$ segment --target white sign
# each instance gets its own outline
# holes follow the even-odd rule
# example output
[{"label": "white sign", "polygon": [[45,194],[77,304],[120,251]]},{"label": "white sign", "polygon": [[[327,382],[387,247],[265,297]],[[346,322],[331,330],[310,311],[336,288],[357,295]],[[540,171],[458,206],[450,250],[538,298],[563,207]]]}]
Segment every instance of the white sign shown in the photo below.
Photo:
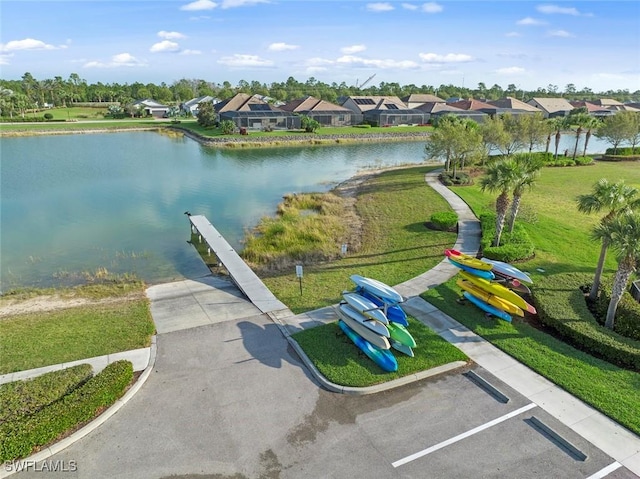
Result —
[{"label": "white sign", "polygon": [[296,275],[298,278],[302,278],[303,276],[303,269],[302,265],[296,265]]}]

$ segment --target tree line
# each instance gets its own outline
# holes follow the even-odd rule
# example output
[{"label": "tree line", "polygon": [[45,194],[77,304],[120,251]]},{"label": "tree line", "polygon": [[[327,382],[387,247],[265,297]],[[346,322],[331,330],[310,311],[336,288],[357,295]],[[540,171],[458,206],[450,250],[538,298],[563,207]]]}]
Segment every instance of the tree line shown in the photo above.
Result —
[{"label": "tree line", "polygon": [[100,103],[117,102],[123,106],[138,100],[150,98],[170,106],[179,104],[190,99],[208,95],[224,101],[238,93],[257,94],[266,96],[278,101],[288,101],[309,95],[331,102],[336,102],[340,96],[371,95],[404,97],[413,94],[434,94],[441,98],[480,98],[492,101],[509,95],[525,101],[534,97],[564,97],[568,99],[593,100],[600,98],[611,98],[620,101],[640,101],[640,89],[630,93],[629,89],[595,92],[589,88],[578,90],[574,84],[567,84],[563,89],[553,84],[527,91],[520,89],[513,83],[504,88],[496,84],[490,87],[481,81],[475,88],[462,87],[451,84],[437,86],[408,84],[402,85],[396,82],[384,82],[364,88],[342,82],[325,83],[311,77],[302,83],[291,76],[284,82],[263,83],[256,81],[241,80],[234,86],[229,81],[215,82],[199,79],[180,79],[168,85],[164,82],[159,84],[135,82],[131,83],[89,83],[74,72],[67,79],[57,76],[53,78],[37,79],[28,71],[18,80],[0,79],[0,107],[4,113],[8,108],[21,109],[43,108],[45,104],[57,107],[64,107],[79,103]]}]

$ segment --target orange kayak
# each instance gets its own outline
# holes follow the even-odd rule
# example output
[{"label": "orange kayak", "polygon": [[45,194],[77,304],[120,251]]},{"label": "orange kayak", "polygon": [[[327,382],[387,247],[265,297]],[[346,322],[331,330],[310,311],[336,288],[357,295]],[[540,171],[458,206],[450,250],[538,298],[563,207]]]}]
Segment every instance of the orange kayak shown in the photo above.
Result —
[{"label": "orange kayak", "polygon": [[524,316],[523,310],[509,301],[486,291],[469,281],[459,279],[456,283],[459,287],[476,297],[497,308],[508,313],[520,316]]},{"label": "orange kayak", "polygon": [[480,288],[487,292],[505,299],[515,305],[533,314],[537,313],[536,309],[517,294],[511,290],[501,285],[473,275],[464,271],[460,271],[458,274],[464,279],[469,281]]}]

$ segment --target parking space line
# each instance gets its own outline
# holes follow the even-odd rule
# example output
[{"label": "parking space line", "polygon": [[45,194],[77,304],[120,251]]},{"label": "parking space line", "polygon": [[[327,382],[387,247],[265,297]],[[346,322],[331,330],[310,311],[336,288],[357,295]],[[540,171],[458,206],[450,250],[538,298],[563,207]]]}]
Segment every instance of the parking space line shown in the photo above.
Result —
[{"label": "parking space line", "polygon": [[394,469],[431,453],[482,431],[536,407],[536,404],[532,403],[525,406],[477,427],[423,450],[392,463]]},{"label": "parking space line", "polygon": [[615,462],[586,478],[587,479],[601,479],[605,477],[622,466],[622,464],[616,461]]}]

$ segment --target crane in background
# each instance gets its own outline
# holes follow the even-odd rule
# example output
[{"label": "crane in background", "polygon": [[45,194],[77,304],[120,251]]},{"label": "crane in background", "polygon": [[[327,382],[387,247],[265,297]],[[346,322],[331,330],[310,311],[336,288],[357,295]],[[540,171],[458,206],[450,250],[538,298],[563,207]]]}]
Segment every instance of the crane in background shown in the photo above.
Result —
[{"label": "crane in background", "polygon": [[366,85],[377,75],[375,73],[368,78],[360,85],[358,87],[358,80],[356,80],[356,84],[355,87],[358,88],[362,89]]}]

